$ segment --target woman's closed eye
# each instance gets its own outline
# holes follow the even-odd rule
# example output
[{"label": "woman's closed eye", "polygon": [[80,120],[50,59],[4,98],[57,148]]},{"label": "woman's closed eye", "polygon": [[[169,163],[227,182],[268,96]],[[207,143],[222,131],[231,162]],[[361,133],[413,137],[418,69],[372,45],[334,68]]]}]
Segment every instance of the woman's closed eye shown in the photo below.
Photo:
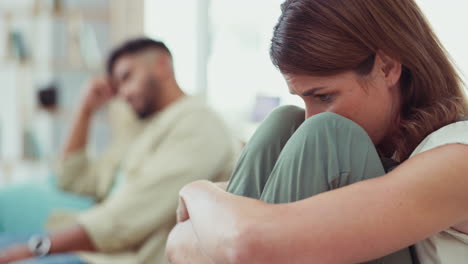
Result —
[{"label": "woman's closed eye", "polygon": [[332,101],[333,97],[333,94],[318,94],[314,95],[314,97],[315,98],[321,101],[322,102],[328,102]]}]

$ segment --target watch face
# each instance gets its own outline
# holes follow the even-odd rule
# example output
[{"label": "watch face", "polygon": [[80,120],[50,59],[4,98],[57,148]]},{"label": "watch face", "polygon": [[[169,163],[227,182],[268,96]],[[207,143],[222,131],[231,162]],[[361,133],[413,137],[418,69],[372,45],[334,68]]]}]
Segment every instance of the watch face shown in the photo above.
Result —
[{"label": "watch face", "polygon": [[49,254],[51,247],[51,242],[49,238],[48,237],[38,236],[34,236],[32,237],[31,237],[28,243],[28,246],[30,250],[34,255],[39,256],[44,256],[48,254]]}]

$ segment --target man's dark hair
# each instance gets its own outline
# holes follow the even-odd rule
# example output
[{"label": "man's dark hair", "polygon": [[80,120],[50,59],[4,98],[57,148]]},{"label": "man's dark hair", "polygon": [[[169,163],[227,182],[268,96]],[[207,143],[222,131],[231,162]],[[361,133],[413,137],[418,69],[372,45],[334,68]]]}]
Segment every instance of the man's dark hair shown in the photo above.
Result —
[{"label": "man's dark hair", "polygon": [[126,42],[112,51],[107,62],[107,74],[112,75],[117,60],[123,56],[127,55],[131,55],[145,51],[151,49],[159,50],[165,52],[171,56],[171,52],[168,48],[163,42],[144,37],[141,38],[133,39]]}]

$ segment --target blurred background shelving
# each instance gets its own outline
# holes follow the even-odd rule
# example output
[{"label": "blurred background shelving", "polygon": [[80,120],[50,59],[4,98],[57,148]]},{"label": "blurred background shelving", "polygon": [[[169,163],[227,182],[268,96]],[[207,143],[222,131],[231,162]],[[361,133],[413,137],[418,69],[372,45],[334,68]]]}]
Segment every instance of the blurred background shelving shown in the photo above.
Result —
[{"label": "blurred background shelving", "polygon": [[[103,63],[112,45],[126,38],[143,34],[143,1],[103,0],[0,0],[0,76],[1,90],[0,104],[2,108],[0,114],[0,181],[5,181],[27,177],[31,172],[42,175],[47,175],[63,143],[85,82],[91,76],[103,73]],[[108,109],[98,115],[93,124],[91,151],[95,153],[101,152],[107,142],[109,130]],[[39,93],[45,90],[53,90],[53,107],[40,106]]]}]

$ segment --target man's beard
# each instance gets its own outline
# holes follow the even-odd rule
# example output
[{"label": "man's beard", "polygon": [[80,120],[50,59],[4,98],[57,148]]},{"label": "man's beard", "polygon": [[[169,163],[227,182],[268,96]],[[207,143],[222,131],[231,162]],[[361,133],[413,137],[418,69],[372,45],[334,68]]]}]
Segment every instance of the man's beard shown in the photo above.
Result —
[{"label": "man's beard", "polygon": [[150,107],[150,105],[145,105],[145,108],[140,111],[137,112],[137,115],[138,119],[143,120],[148,118],[153,115],[155,111],[153,107]]},{"label": "man's beard", "polygon": [[144,106],[141,110],[136,112],[138,119],[142,120],[146,119],[153,115],[157,110],[156,95],[159,89],[159,85],[157,80],[151,79],[147,81],[145,92],[144,101],[145,99]]}]

